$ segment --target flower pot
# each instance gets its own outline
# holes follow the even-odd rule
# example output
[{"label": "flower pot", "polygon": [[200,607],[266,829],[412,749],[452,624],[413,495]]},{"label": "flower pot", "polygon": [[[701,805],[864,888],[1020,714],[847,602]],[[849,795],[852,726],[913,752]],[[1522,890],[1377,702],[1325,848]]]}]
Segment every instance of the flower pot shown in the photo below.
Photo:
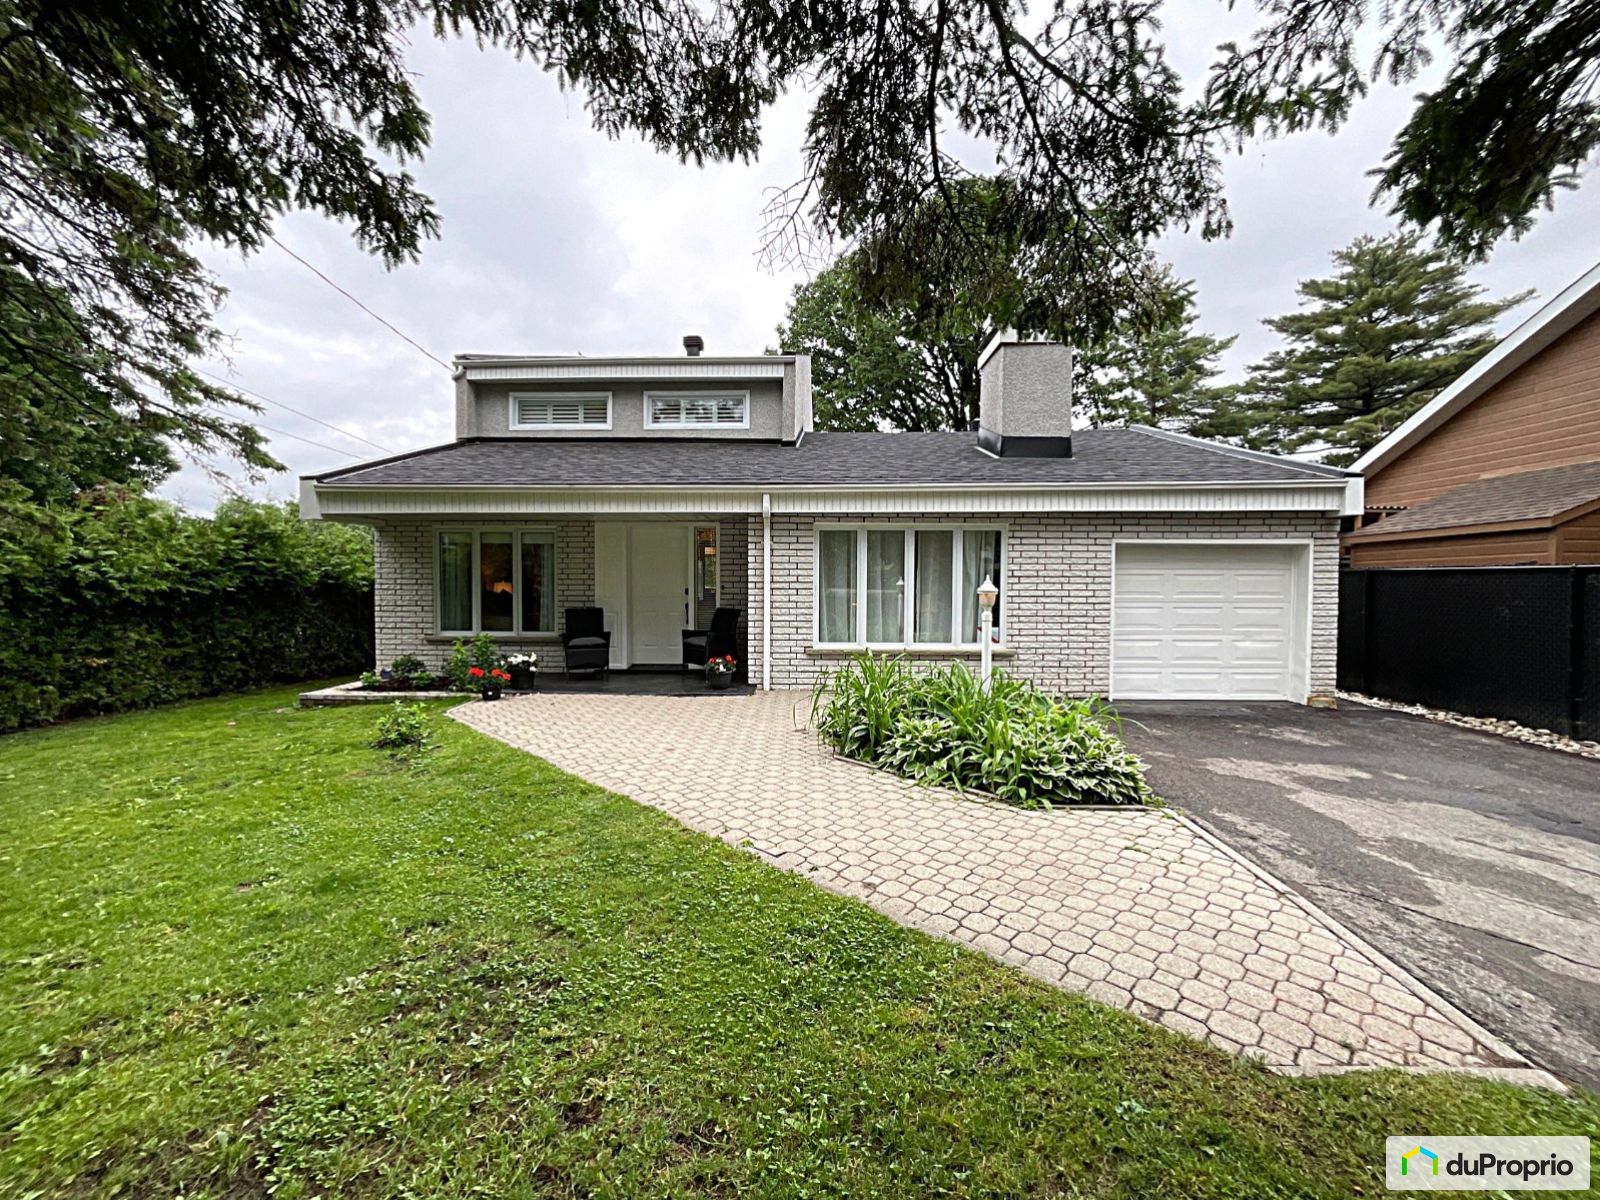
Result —
[{"label": "flower pot", "polygon": [[496,686],[494,687],[486,687],[481,690],[481,698],[485,701],[496,701],[502,698],[502,687]]},{"label": "flower pot", "polygon": [[714,690],[727,690],[733,682],[733,675],[729,673],[708,673],[707,680],[710,687]]},{"label": "flower pot", "polygon": [[510,685],[513,690],[522,691],[530,691],[535,689],[536,672],[534,667],[524,665],[514,665],[509,668],[511,679]]}]

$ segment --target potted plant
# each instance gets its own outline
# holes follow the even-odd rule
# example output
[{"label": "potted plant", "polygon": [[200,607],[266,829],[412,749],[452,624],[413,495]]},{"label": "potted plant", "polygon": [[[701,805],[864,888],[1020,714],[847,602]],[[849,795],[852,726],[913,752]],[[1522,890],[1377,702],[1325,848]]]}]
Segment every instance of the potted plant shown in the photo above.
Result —
[{"label": "potted plant", "polygon": [[486,701],[498,700],[502,696],[504,688],[510,681],[510,675],[496,666],[487,670],[478,666],[472,666],[467,671],[471,687],[478,692],[481,698]]},{"label": "potted plant", "polygon": [[524,691],[534,690],[536,685],[536,655],[530,653],[512,654],[506,661],[506,666],[510,679],[510,686],[513,690]]},{"label": "potted plant", "polygon": [[714,689],[721,690],[729,688],[733,681],[737,666],[736,659],[731,655],[709,657],[706,667],[706,677],[709,685]]}]

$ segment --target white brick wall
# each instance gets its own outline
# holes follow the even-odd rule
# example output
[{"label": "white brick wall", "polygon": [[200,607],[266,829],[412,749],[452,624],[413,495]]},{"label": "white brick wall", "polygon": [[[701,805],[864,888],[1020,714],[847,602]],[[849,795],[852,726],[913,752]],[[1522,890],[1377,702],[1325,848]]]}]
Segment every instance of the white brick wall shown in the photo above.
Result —
[{"label": "white brick wall", "polygon": [[[402,654],[416,654],[438,670],[447,661],[454,638],[438,636],[434,605],[434,543],[439,530],[516,527],[503,521],[416,518],[387,520],[375,526],[375,634],[377,665],[386,666]],[[532,528],[556,530],[557,624],[561,623],[563,609],[594,604],[595,521],[585,518],[559,518],[525,523]],[[745,608],[747,591],[746,517],[720,520],[721,557],[719,568],[723,604]],[[559,639],[551,636],[541,638],[495,638],[507,653],[524,650],[559,656]]]},{"label": "white brick wall", "polygon": [[[1109,690],[1112,551],[1113,539],[1244,538],[1314,538],[1310,693],[1314,699],[1333,697],[1337,630],[1338,518],[1311,513],[1256,514],[1034,514],[974,516],[966,523],[1006,528],[1005,621],[1007,648],[1015,657],[1001,660],[1006,670],[1051,689],[1077,695],[1104,694]],[[775,514],[772,519],[772,686],[808,688],[820,672],[836,666],[840,658],[812,653],[814,517]],[[750,678],[760,678],[761,624],[761,522],[749,520]],[[825,521],[919,519],[917,514],[829,517]]]},{"label": "white brick wall", "polygon": [[[415,654],[438,670],[447,661],[454,638],[438,638],[434,604],[434,543],[439,530],[516,527],[503,522],[424,518],[387,520],[375,526],[375,647],[378,666],[386,666],[402,654]],[[594,587],[594,525],[593,520],[564,518],[528,523],[529,527],[556,531],[557,624],[559,628],[562,608],[593,604]],[[543,656],[560,645],[555,637],[495,639],[506,653],[528,650]]]}]

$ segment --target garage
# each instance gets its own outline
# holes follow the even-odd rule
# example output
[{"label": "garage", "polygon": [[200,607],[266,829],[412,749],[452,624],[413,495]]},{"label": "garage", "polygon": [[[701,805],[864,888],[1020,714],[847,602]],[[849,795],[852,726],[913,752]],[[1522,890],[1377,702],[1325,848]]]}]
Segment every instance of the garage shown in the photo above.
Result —
[{"label": "garage", "polygon": [[1309,548],[1303,544],[1275,542],[1271,544],[1124,542],[1114,545],[1111,687],[1112,699],[1175,699],[1306,700],[1309,572]]}]

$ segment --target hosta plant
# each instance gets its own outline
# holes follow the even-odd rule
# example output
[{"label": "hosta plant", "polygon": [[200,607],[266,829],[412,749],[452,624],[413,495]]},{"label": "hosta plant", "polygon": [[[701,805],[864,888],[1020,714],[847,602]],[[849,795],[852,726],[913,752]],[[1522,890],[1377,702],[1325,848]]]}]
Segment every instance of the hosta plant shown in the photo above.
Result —
[{"label": "hosta plant", "polygon": [[821,737],[840,754],[876,764],[925,784],[980,791],[1023,807],[1045,808],[1066,804],[1142,805],[1155,800],[1144,778],[1145,765],[1124,746],[1116,714],[1094,699],[1064,700],[996,670],[988,687],[961,663],[920,674],[903,658],[864,655],[820,682],[813,692],[813,721]]}]

